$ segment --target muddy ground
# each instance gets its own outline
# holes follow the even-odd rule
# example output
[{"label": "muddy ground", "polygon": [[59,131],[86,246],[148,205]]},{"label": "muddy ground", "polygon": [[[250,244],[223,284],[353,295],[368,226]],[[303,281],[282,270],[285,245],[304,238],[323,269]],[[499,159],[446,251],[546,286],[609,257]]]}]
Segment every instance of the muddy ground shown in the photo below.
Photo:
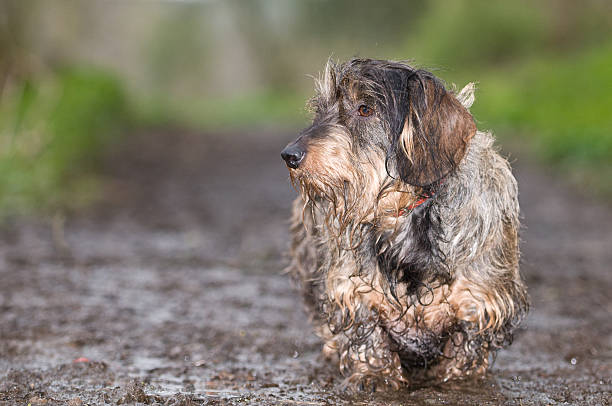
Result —
[{"label": "muddy ground", "polygon": [[311,331],[300,302],[282,271],[288,235],[286,220],[293,193],[278,152],[293,135],[289,132],[207,135],[162,131],[135,135],[123,149],[114,152],[105,167],[109,185],[104,201],[91,210],[50,218],[12,220],[0,227],[0,405],[100,404],[268,404],[313,405],[339,404],[448,405],[609,405],[612,383],[612,210],[565,186],[563,181],[518,159],[515,163],[524,214],[523,268],[534,306],[511,348],[501,352],[486,380],[383,394],[348,395],[339,391],[337,373],[319,358],[320,343]]}]

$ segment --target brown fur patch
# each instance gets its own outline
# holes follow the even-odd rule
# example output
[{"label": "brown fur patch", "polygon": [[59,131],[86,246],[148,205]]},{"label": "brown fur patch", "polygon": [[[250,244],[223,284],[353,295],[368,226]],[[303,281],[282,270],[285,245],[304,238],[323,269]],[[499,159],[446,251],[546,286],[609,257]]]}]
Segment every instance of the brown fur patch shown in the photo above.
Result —
[{"label": "brown fur patch", "polygon": [[411,105],[409,114],[400,138],[401,148],[406,155],[412,168],[419,169],[406,171],[413,174],[405,179],[407,183],[418,185],[428,185],[452,171],[459,163],[463,157],[468,143],[476,133],[476,127],[472,116],[451,93],[444,93],[437,104],[435,98],[440,97],[435,90],[435,85],[426,80],[424,93],[426,109],[419,109],[416,105]]}]

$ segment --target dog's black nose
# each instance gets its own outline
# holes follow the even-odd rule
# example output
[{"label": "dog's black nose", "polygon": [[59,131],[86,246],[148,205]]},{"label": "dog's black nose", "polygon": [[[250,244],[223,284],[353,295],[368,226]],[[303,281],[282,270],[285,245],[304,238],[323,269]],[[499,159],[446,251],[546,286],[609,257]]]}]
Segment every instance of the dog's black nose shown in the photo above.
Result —
[{"label": "dog's black nose", "polygon": [[287,165],[291,168],[296,169],[298,168],[300,163],[303,159],[305,155],[305,151],[296,145],[289,145],[281,152],[281,156],[285,161]]}]

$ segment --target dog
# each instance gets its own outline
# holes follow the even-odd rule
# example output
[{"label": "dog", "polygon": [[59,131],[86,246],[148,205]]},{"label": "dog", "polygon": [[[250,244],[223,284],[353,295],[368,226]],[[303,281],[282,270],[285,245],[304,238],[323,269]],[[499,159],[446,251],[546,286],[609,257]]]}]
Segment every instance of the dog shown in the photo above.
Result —
[{"label": "dog", "polygon": [[355,58],[341,65],[329,61],[317,82],[317,94],[309,103],[315,119],[281,154],[298,195],[293,205],[289,272],[300,289],[317,333],[324,341],[323,354],[338,365],[347,388],[357,390],[398,389],[406,385],[435,384],[458,378],[483,376],[498,350],[511,343],[512,334],[529,309],[528,295],[519,271],[519,211],[517,183],[506,160],[494,149],[492,134],[478,131],[469,110],[474,100],[474,84],[470,84],[456,94],[431,73],[400,62]]}]

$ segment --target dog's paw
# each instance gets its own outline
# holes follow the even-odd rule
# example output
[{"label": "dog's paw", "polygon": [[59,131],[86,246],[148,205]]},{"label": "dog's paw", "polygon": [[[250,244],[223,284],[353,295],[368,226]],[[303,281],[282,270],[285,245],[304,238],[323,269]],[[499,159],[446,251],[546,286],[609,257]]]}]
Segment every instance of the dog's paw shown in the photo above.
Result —
[{"label": "dog's paw", "polygon": [[344,392],[349,394],[364,393],[372,393],[376,391],[377,386],[377,380],[374,376],[366,375],[359,374],[355,373],[344,380],[340,386],[340,389]]},{"label": "dog's paw", "polygon": [[392,377],[369,375],[365,375],[356,373],[345,379],[341,385],[341,389],[345,392],[350,393],[366,393],[383,392],[392,390],[395,391],[400,389],[405,382],[404,378],[397,379]]}]

